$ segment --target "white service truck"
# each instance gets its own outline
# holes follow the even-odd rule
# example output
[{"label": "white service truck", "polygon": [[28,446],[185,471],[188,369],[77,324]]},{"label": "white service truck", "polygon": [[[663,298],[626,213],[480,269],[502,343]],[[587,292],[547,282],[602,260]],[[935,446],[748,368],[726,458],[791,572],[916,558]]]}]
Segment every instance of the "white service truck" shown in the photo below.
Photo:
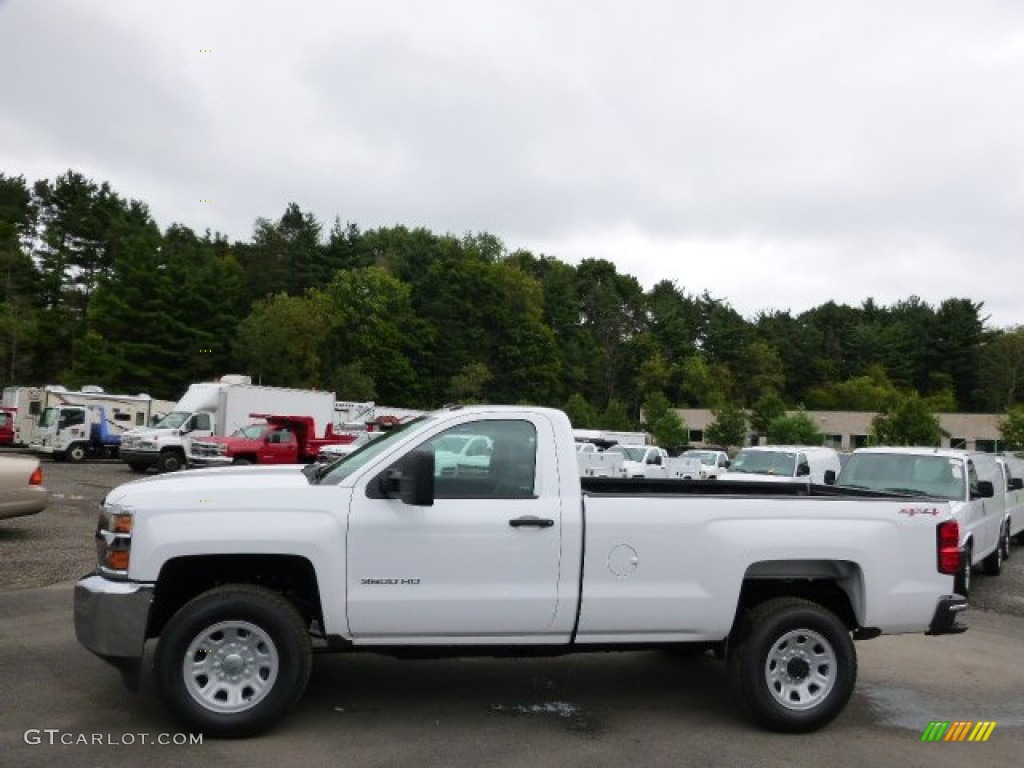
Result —
[{"label": "white service truck", "polygon": [[[757,723],[781,731],[809,731],[825,725],[843,710],[854,689],[857,666],[854,640],[899,633],[950,634],[965,630],[956,620],[967,602],[952,589],[961,564],[960,533],[947,501],[828,487],[579,477],[570,421],[560,410],[525,406],[473,406],[438,410],[387,433],[331,465],[223,468],[146,478],[114,488],[104,499],[96,533],[98,567],[74,586],[75,632],[82,646],[119,668],[128,686],[137,690],[146,640],[158,637],[153,660],[156,681],[169,711],[187,728],[226,735],[248,735],[268,729],[300,700],[311,673],[312,649],[390,653],[395,655],[548,654],[642,648],[718,649],[738,699]],[[486,472],[439,475],[434,452],[448,437],[486,435],[493,444]]]},{"label": "white service truck", "polygon": [[120,455],[133,471],[142,472],[153,466],[160,472],[176,471],[188,466],[193,440],[204,437],[229,435],[253,422],[252,413],[269,413],[285,416],[311,416],[317,425],[331,423],[334,410],[334,392],[251,385],[249,376],[223,376],[219,381],[192,384],[170,413],[151,428],[133,430],[123,435]]}]

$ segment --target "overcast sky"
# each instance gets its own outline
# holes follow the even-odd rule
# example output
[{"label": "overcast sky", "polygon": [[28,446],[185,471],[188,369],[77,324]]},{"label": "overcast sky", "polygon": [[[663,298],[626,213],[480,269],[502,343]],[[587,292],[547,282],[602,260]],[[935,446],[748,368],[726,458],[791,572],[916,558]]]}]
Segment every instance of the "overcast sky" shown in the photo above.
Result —
[{"label": "overcast sky", "polygon": [[588,257],[609,259],[648,288],[663,278],[694,294],[707,290],[751,319],[760,309],[802,311],[830,300],[856,305],[869,297],[886,305],[915,294],[933,305],[952,296],[982,302],[992,328],[1024,324],[1024,7],[1020,0],[772,0],[366,0],[0,0],[0,171],[35,181],[74,169],[148,204],[162,229],[175,222],[249,240],[256,217],[278,218],[292,201],[330,225],[336,217],[365,229],[400,224],[445,233],[490,232],[512,249],[525,248],[573,263]]}]

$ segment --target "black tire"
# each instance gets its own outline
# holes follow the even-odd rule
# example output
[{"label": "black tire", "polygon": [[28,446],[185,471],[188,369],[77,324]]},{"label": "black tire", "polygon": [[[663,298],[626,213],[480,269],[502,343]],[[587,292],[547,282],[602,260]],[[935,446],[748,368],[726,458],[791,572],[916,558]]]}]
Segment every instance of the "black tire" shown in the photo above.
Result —
[{"label": "black tire", "polygon": [[171,618],[160,637],[154,659],[155,677],[162,697],[174,717],[187,728],[216,736],[233,737],[250,736],[266,730],[282,718],[302,697],[311,674],[312,652],[307,626],[295,606],[279,594],[265,588],[246,585],[226,585],[203,593],[186,604]]},{"label": "black tire", "polygon": [[129,467],[132,472],[138,473],[142,473],[146,472],[147,468],[146,464],[133,463],[129,463]]},{"label": "black tire", "polygon": [[234,459],[232,463],[234,465],[250,465],[255,463],[251,458],[243,457],[239,457]]},{"label": "black tire", "polygon": [[1003,538],[1005,529],[1001,528],[995,549],[981,561],[984,574],[991,576],[997,576],[1001,573],[1004,553],[1004,545]]},{"label": "black tire", "polygon": [[970,597],[969,596],[971,586],[973,566],[972,565],[972,547],[969,542],[964,549],[963,558],[960,571],[956,576],[954,582],[954,592],[966,598]]},{"label": "black tire", "polygon": [[184,456],[176,450],[166,450],[160,453],[157,465],[158,471],[162,473],[179,471],[184,468],[185,464]]},{"label": "black tire", "polygon": [[1003,559],[1004,563],[1010,558],[1012,550],[1011,543],[1011,537],[1009,532],[1010,528],[1010,523],[1008,519],[1004,524],[1004,526],[1000,542],[1003,549]]},{"label": "black tire", "polygon": [[779,732],[807,732],[819,729],[834,719],[845,707],[855,687],[857,672],[857,655],[849,631],[836,615],[818,604],[799,598],[777,598],[763,602],[748,613],[729,645],[727,663],[734,693],[749,717],[763,727]]},{"label": "black tire", "polygon": [[88,451],[86,445],[81,443],[77,443],[69,446],[64,455],[67,461],[71,463],[81,463],[86,459]]}]

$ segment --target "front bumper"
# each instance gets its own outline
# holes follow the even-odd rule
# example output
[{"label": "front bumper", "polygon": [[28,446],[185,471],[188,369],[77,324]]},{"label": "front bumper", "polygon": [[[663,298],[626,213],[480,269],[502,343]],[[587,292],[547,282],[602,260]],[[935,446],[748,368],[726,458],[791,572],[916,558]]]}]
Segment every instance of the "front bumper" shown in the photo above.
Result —
[{"label": "front bumper", "polygon": [[926,634],[931,635],[956,634],[967,631],[967,627],[957,623],[958,615],[968,608],[967,599],[960,595],[949,595],[940,598],[934,614],[933,619]]},{"label": "front bumper", "polygon": [[205,467],[220,467],[232,465],[233,459],[228,456],[197,456],[193,455],[188,458],[188,466]]},{"label": "front bumper", "polygon": [[156,466],[159,460],[160,454],[158,450],[144,450],[136,448],[125,448],[122,446],[118,453],[119,458],[124,462],[132,465],[136,465],[148,467]]},{"label": "front bumper", "polygon": [[138,690],[140,672],[150,608],[152,604],[154,586],[150,584],[116,581],[92,573],[76,582],[74,593],[74,616],[76,637],[83,647],[119,669],[127,687],[132,690]]}]

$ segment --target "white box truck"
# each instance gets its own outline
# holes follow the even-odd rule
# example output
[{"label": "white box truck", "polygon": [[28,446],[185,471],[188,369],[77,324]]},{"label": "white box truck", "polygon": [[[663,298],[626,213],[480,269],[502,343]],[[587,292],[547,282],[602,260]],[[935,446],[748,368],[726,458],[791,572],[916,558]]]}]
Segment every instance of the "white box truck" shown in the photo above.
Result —
[{"label": "white box truck", "polygon": [[333,415],[335,398],[334,392],[252,385],[249,376],[223,376],[218,382],[204,382],[191,385],[172,411],[152,428],[132,430],[123,436],[119,455],[134,471],[142,472],[154,466],[161,472],[175,471],[187,467],[193,438],[230,435],[253,421],[251,414],[256,413],[312,417],[318,425],[330,423]]}]

